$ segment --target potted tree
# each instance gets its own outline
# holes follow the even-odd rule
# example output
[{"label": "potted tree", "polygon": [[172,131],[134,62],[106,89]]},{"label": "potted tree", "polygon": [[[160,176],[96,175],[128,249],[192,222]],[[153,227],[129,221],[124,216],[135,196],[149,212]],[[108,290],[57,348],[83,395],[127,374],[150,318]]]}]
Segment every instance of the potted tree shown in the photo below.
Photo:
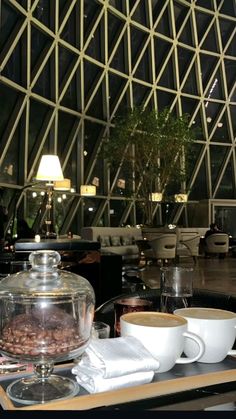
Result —
[{"label": "potted tree", "polygon": [[147,226],[152,224],[152,200],[158,200],[158,198],[165,195],[167,187],[172,183],[178,182],[180,189],[186,179],[188,164],[187,166],[188,158],[191,153],[191,149],[195,136],[193,129],[189,125],[189,117],[187,114],[177,117],[170,113],[169,109],[165,109],[161,112],[141,107],[130,108],[122,115],[114,118],[114,127],[110,129],[110,134],[105,140],[104,150],[106,159],[110,165],[115,164],[126,165],[126,174],[132,177],[134,186],[132,192],[141,203],[144,215],[144,222]]}]

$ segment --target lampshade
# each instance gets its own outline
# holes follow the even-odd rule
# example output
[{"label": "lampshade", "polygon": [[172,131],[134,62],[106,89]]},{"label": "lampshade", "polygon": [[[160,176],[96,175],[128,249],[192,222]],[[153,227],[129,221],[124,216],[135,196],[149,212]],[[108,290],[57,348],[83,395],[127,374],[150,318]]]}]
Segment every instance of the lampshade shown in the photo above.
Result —
[{"label": "lampshade", "polygon": [[155,193],[151,193],[150,196],[150,200],[154,202],[158,202],[162,201],[163,194],[159,192],[153,192]]},{"label": "lampshade", "polygon": [[71,180],[66,178],[63,179],[65,180],[58,181],[54,181],[54,190],[64,191],[72,189],[71,188]]},{"label": "lampshade", "polygon": [[92,196],[96,195],[96,186],[92,185],[81,185],[80,188],[80,195],[83,196]]},{"label": "lampshade", "polygon": [[62,171],[62,170],[59,159],[57,155],[42,155],[41,159],[36,177],[36,180],[43,181],[62,181],[64,178]]},{"label": "lampshade", "polygon": [[188,200],[188,195],[184,193],[180,194],[175,194],[174,196],[175,202],[181,202],[179,203],[183,202],[187,202]]}]

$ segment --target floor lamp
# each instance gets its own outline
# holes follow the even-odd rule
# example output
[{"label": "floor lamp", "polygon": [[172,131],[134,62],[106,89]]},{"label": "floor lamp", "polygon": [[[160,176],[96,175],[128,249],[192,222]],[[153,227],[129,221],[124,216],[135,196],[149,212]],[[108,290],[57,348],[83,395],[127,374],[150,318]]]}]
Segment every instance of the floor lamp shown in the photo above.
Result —
[{"label": "floor lamp", "polygon": [[53,193],[54,182],[59,181],[63,181],[64,177],[59,159],[57,155],[43,155],[40,162],[36,177],[36,181],[46,181],[47,192],[46,215],[45,221],[46,229],[46,238],[51,238],[55,236],[53,229],[52,201]]}]

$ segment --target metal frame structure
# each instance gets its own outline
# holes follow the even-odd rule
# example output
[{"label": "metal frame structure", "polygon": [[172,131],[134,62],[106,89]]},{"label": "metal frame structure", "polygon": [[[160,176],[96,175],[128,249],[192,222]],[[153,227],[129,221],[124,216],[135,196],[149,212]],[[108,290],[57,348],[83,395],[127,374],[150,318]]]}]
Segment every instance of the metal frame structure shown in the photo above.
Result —
[{"label": "metal frame structure", "polygon": [[[63,210],[57,210],[59,231],[63,233],[72,229],[78,233],[83,225],[110,225],[137,224],[139,220],[136,203],[136,199],[117,187],[117,181],[122,175],[122,151],[120,166],[109,171],[102,155],[103,138],[109,133],[115,115],[124,108],[142,104],[160,110],[167,106],[178,115],[188,112],[191,116],[191,123],[199,127],[199,135],[196,141],[196,153],[193,157],[192,173],[187,185],[191,206],[183,204],[176,206],[169,221],[177,223],[191,223],[188,209],[202,199],[220,199],[227,206],[227,200],[235,199],[236,193],[235,133],[236,125],[236,0],[62,0],[1,0],[0,80],[0,185],[3,197],[9,209],[10,220],[17,209],[37,230],[44,215],[42,208],[43,201],[40,193],[35,201],[26,185],[30,183],[35,175],[41,155],[48,152],[59,154],[65,177],[70,178],[75,192],[69,193],[63,201]],[[88,199],[80,196],[79,191],[80,185],[93,183],[95,177],[99,182],[96,197]],[[163,218],[169,206],[156,204],[153,209],[154,222],[157,214],[161,212]]]}]

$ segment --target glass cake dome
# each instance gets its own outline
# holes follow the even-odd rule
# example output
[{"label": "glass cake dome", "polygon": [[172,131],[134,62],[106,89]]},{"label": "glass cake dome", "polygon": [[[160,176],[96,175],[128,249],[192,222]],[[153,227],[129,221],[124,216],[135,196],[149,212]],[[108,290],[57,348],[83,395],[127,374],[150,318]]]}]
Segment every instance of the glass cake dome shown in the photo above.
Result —
[{"label": "glass cake dome", "polygon": [[95,296],[93,288],[86,278],[57,268],[60,261],[60,254],[55,251],[45,250],[32,252],[28,258],[33,268],[28,271],[22,271],[1,280],[0,285],[0,317],[1,321],[0,332],[0,352],[11,359],[34,364],[34,374],[13,382],[7,387],[7,393],[12,400],[25,404],[42,403],[57,399],[64,399],[74,396],[78,391],[78,384],[71,379],[52,374],[55,363],[74,359],[82,354],[89,343],[95,307]]}]

